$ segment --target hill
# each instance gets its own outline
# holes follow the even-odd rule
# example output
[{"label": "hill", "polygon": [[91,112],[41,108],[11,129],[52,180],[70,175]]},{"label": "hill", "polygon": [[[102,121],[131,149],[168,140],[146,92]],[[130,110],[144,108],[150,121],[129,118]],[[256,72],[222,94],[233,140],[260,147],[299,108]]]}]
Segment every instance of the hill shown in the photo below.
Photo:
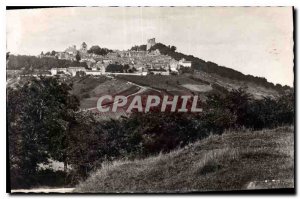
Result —
[{"label": "hill", "polygon": [[192,67],[197,70],[209,73],[210,74],[214,74],[218,75],[222,77],[229,78],[235,80],[242,81],[246,81],[250,83],[254,83],[265,87],[279,90],[283,90],[290,89],[290,87],[288,86],[283,86],[279,84],[274,85],[273,83],[268,82],[265,78],[261,77],[257,77],[250,75],[246,75],[240,72],[233,69],[218,65],[218,64],[208,61],[207,62],[199,58],[195,57],[192,55],[186,55],[182,53],[178,52],[176,52],[176,47],[172,46],[167,46],[161,43],[157,43],[148,50],[153,51],[157,49],[159,50],[161,54],[170,56],[176,60],[184,59],[188,61],[192,61]]},{"label": "hill", "polygon": [[253,82],[249,82],[245,80],[236,80],[228,78],[215,74],[211,74],[204,72],[200,71],[196,71],[192,74],[186,73],[185,74],[165,76],[156,75],[140,76],[125,76],[127,75],[117,76],[116,78],[132,82],[136,84],[146,86],[163,91],[167,92],[169,94],[196,94],[200,96],[204,100],[209,93],[216,92],[223,93],[229,91],[233,89],[237,89],[242,88],[250,94],[257,99],[263,99],[264,97],[268,97],[275,98],[286,92],[290,90],[283,91],[283,89],[279,89],[267,87],[258,84]]},{"label": "hill", "polygon": [[102,168],[91,174],[86,181],[81,183],[76,187],[75,192],[171,192],[211,191],[276,188],[294,188],[294,182],[293,178],[294,172],[294,127],[283,127],[271,130],[253,131],[244,130],[237,132],[227,132],[221,135],[215,135],[208,138],[167,154],[160,154],[156,156],[140,160],[128,161],[119,161],[103,164]]}]

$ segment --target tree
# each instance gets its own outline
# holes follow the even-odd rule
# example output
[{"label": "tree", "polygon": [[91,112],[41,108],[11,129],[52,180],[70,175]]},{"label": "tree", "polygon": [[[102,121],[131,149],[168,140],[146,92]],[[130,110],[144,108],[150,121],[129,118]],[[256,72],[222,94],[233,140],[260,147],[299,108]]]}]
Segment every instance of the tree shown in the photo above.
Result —
[{"label": "tree", "polygon": [[109,53],[110,52],[111,52],[113,51],[106,48],[101,48],[97,45],[95,46],[93,46],[86,52],[98,55],[105,55]]},{"label": "tree", "polygon": [[176,47],[175,46],[171,46],[170,50],[174,52],[176,51]]},{"label": "tree", "polygon": [[64,83],[60,83],[56,78],[43,78],[42,76],[40,80],[33,78],[23,86],[16,89],[8,89],[7,94],[7,129],[9,137],[9,153],[12,183],[12,187],[27,186],[32,184],[33,179],[36,174],[39,163],[47,163],[48,158],[52,158],[61,161],[66,161],[65,157],[66,145],[66,130],[68,126],[68,122],[72,116],[74,111],[78,110],[79,102],[77,98],[69,93],[71,87]]},{"label": "tree", "polygon": [[87,74],[83,71],[77,71],[76,74],[77,77],[82,77],[86,75]]},{"label": "tree", "polygon": [[123,73],[123,66],[118,64],[109,64],[106,69],[106,72],[121,73]]},{"label": "tree", "polygon": [[222,103],[224,103],[227,109],[229,109],[229,111],[237,117],[236,124],[236,125],[241,126],[243,126],[246,122],[247,118],[247,114],[246,114],[250,101],[251,95],[241,88],[236,90],[235,89],[228,93],[228,94],[224,100],[226,100]]},{"label": "tree", "polygon": [[77,62],[78,62],[82,59],[81,58],[78,50],[76,56],[77,57],[75,57]]},{"label": "tree", "polygon": [[233,90],[229,92],[219,93],[212,93],[207,96],[206,104],[204,114],[207,115],[203,118],[207,121],[208,126],[211,126],[211,130],[221,132],[226,129],[231,128],[245,126],[247,119],[247,110],[249,107],[251,95],[250,95],[241,89],[237,90]]},{"label": "tree", "polygon": [[146,51],[147,49],[147,45],[139,45],[141,46],[136,45],[134,46],[129,50],[136,51]]},{"label": "tree", "polygon": [[51,52],[51,56],[55,56],[56,55],[56,51],[52,50]]},{"label": "tree", "polygon": [[128,72],[130,68],[131,67],[127,64],[126,63],[123,67],[123,71],[126,72]]},{"label": "tree", "polygon": [[101,53],[101,48],[97,45],[95,46],[93,46],[86,52],[95,54],[100,55]]}]

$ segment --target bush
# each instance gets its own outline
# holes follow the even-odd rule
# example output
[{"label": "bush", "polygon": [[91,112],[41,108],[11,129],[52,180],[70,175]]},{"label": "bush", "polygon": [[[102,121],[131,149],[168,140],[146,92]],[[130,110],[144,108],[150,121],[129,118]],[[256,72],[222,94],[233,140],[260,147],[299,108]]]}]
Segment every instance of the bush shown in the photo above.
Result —
[{"label": "bush", "polygon": [[272,128],[284,125],[294,125],[294,98],[293,94],[288,94],[284,95],[277,99],[265,98],[262,100],[256,100],[252,101],[248,109],[246,114],[247,118],[245,125],[247,127],[255,129]]},{"label": "bush", "polygon": [[123,65],[115,64],[109,64],[106,69],[106,72],[119,73],[123,73],[124,72],[123,67]]}]

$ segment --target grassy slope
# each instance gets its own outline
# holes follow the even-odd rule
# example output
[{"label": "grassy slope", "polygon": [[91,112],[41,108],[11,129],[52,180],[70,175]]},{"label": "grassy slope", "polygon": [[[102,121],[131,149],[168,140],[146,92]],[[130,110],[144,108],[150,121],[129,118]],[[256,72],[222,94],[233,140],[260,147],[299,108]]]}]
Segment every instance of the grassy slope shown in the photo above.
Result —
[{"label": "grassy slope", "polygon": [[294,136],[292,127],[277,128],[279,129],[258,131],[228,132],[220,136],[212,136],[208,138],[167,154],[162,154],[142,160],[128,161],[120,161],[109,164],[103,164],[103,168],[92,174],[86,181],[79,184],[75,190],[78,192],[179,192],[198,191],[221,190],[230,190],[272,188],[293,187],[294,157]]}]

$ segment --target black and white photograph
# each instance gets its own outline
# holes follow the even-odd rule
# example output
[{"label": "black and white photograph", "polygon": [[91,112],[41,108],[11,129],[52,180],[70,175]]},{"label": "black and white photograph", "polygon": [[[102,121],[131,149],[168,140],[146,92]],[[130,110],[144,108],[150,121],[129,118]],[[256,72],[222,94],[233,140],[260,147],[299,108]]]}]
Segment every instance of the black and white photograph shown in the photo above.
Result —
[{"label": "black and white photograph", "polygon": [[294,20],[296,9],[291,6],[232,7],[166,6],[87,6],[83,7],[6,7],[6,148],[8,192],[12,195],[49,193],[72,194],[176,194],[219,193],[275,193],[280,192],[295,193],[295,73],[295,55]]}]

